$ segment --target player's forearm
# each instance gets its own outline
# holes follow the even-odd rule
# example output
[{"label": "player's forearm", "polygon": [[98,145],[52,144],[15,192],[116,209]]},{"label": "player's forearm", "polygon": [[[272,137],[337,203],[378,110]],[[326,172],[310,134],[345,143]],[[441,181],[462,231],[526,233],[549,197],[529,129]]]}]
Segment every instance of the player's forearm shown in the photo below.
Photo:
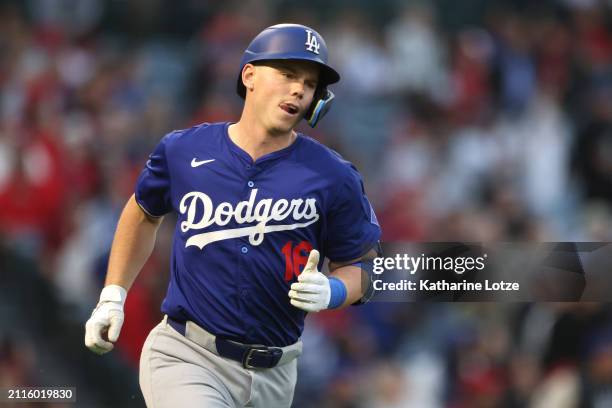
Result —
[{"label": "player's forearm", "polygon": [[378,251],[377,247],[373,247],[369,251],[359,258],[350,261],[346,261],[341,263],[332,261],[329,265],[330,275],[339,279],[343,282],[346,288],[347,294],[345,302],[339,307],[344,307],[352,304],[362,299],[368,287],[364,283],[369,281],[369,276],[363,276],[364,272],[361,267],[354,265],[360,262],[373,259],[378,255]]},{"label": "player's forearm", "polygon": [[361,274],[362,272],[360,268],[352,265],[345,265],[337,268],[333,270],[330,276],[340,279],[344,284],[346,288],[347,294],[345,302],[338,308],[341,308],[350,305],[361,299],[364,293],[361,282]]},{"label": "player's forearm", "polygon": [[138,205],[133,194],[124,208],[117,226],[111,250],[105,285],[118,285],[129,290],[135,279],[154,248],[158,228],[163,218],[152,218],[146,215]]}]

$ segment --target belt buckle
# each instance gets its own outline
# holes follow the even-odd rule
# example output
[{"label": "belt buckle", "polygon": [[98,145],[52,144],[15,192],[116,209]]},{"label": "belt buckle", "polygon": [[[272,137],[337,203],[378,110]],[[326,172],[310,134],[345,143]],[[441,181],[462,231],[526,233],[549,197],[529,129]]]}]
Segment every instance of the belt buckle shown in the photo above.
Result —
[{"label": "belt buckle", "polygon": [[263,345],[257,345],[250,345],[248,350],[243,359],[242,363],[244,368],[247,369],[251,369],[258,368],[258,367],[250,365],[249,363],[252,357],[255,352],[263,352],[268,353],[269,351],[268,347]]}]

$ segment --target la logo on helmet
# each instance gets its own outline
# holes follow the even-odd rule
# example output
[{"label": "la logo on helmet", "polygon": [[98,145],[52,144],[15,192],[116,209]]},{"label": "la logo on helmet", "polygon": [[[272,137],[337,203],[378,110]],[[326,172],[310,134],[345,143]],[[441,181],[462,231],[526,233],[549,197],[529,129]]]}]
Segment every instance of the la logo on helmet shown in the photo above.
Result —
[{"label": "la logo on helmet", "polygon": [[320,45],[315,35],[312,34],[312,31],[308,30],[306,30],[307,35],[307,39],[305,45],[307,46],[306,50],[312,52],[319,55],[319,51]]}]

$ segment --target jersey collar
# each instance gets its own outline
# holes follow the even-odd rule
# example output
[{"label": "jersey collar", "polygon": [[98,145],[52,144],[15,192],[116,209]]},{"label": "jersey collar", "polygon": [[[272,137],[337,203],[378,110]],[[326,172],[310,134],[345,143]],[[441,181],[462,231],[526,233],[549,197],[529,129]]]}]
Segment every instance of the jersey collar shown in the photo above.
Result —
[{"label": "jersey collar", "polygon": [[249,154],[233,142],[229,136],[228,127],[236,122],[227,122],[224,127],[224,139],[231,150],[244,160],[251,164],[255,165],[284,157],[293,151],[301,143],[304,136],[301,133],[297,132],[297,137],[290,145],[284,148],[267,154],[259,158],[254,162]]}]

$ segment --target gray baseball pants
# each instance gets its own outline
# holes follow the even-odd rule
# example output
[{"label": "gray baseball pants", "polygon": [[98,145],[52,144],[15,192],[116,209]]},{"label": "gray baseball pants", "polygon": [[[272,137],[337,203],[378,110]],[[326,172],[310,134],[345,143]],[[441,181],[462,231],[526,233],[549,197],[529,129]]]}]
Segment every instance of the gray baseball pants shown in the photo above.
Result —
[{"label": "gray baseball pants", "polygon": [[297,357],[301,352],[302,342],[283,348],[283,356],[277,367],[265,369],[244,369],[241,363],[222,357],[217,354],[213,335],[188,321],[185,337],[174,330],[167,322],[166,316],[150,333],[143,347],[140,362],[140,386],[148,408],[243,407],[290,407],[293,398],[297,377]]}]

